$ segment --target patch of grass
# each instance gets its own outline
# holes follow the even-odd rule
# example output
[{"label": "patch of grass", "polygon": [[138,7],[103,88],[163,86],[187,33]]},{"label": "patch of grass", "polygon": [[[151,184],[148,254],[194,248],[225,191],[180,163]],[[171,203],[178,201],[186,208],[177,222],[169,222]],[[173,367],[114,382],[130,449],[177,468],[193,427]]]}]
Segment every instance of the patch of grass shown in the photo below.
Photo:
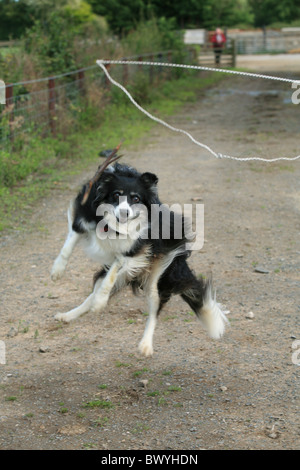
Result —
[{"label": "patch of grass", "polygon": [[166,399],[162,397],[161,396],[158,400],[158,406],[164,406],[168,404]]},{"label": "patch of grass", "polygon": [[59,411],[61,414],[65,414],[68,413],[68,409],[64,407],[61,407]]},{"label": "patch of grass", "polygon": [[63,402],[60,402],[59,405],[60,406],[59,413],[64,414],[68,413],[68,410],[65,406]]},{"label": "patch of grass", "polygon": [[87,450],[92,449],[97,447],[96,443],[84,443],[83,446],[83,448]]},{"label": "patch of grass", "polygon": [[5,401],[12,402],[16,401],[17,399],[17,397],[15,396],[7,396],[6,398],[5,396]]},{"label": "patch of grass", "polygon": [[154,397],[160,395],[160,392],[157,390],[151,392],[147,392],[147,396],[150,397]]},{"label": "patch of grass", "polygon": [[93,423],[94,425],[98,427],[102,427],[107,424],[108,424],[109,419],[107,418],[109,417],[100,417],[96,419]]},{"label": "patch of grass", "polygon": [[127,363],[122,363],[124,362],[117,361],[115,364],[117,368],[119,368],[123,367],[127,368],[131,367],[131,364]]},{"label": "patch of grass", "polygon": [[86,408],[94,409],[95,408],[107,409],[111,409],[115,406],[109,401],[101,400],[93,400],[84,404],[83,407]]},{"label": "patch of grass", "polygon": [[144,432],[145,431],[149,430],[149,426],[143,423],[137,423],[137,424],[133,430],[130,432],[133,434],[140,434]]},{"label": "patch of grass", "polygon": [[97,386],[99,387],[97,388],[102,389],[107,389],[107,385],[105,384],[101,384]]},{"label": "patch of grass", "polygon": [[142,375],[144,372],[148,372],[148,369],[147,368],[143,368],[142,370],[135,371],[133,374],[134,377],[138,377]]},{"label": "patch of grass", "polygon": [[167,390],[170,391],[175,392],[180,391],[182,390],[180,386],[169,386]]}]

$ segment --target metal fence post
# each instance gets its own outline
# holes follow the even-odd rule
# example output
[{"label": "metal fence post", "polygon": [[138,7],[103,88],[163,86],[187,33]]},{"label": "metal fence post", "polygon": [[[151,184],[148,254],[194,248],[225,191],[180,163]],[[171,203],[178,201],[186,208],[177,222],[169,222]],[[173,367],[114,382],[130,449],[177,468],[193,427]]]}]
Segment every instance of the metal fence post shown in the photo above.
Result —
[{"label": "metal fence post", "polygon": [[[11,109],[9,113],[9,124],[13,122],[14,118],[14,114],[13,97],[13,84],[6,84],[5,93],[5,107],[9,109],[11,106]],[[13,134],[13,130],[11,125],[9,125],[10,129],[10,133],[9,137],[12,142],[14,138]]]},{"label": "metal fence post", "polygon": [[235,39],[232,39],[232,66],[233,68],[236,67],[236,62],[237,48],[237,44]]},{"label": "metal fence post", "polygon": [[56,136],[56,132],[55,111],[55,94],[56,96],[55,89],[55,79],[53,78],[49,78],[48,85],[49,92],[48,97],[49,120],[50,127],[52,135],[55,137]]}]

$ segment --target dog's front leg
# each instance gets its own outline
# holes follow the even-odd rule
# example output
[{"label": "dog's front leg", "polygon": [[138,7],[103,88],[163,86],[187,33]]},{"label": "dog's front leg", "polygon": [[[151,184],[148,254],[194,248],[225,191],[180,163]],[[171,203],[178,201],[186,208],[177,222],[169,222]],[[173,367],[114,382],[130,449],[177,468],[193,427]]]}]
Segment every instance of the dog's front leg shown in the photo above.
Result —
[{"label": "dog's front leg", "polygon": [[98,313],[105,308],[109,300],[112,291],[115,285],[118,278],[118,275],[122,267],[122,264],[120,260],[116,260],[112,265],[106,275],[102,282],[100,287],[94,290],[94,295],[91,308],[91,311]]},{"label": "dog's front leg", "polygon": [[68,219],[68,235],[62,248],[60,252],[53,265],[51,272],[51,278],[54,282],[59,279],[63,276],[65,270],[69,259],[74,249],[80,238],[81,234],[74,231],[72,227],[74,216],[74,211],[73,202],[71,202],[67,215]]},{"label": "dog's front leg", "polygon": [[51,272],[51,278],[54,282],[59,279],[63,276],[65,270],[69,259],[75,247],[78,242],[81,235],[75,231],[71,230],[69,233],[67,238],[60,252],[53,265]]}]

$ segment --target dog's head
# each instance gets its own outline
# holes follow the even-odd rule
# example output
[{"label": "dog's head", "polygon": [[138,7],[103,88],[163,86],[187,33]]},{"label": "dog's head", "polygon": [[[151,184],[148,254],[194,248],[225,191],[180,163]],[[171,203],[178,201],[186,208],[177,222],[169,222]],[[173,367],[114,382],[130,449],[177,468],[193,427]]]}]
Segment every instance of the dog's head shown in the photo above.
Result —
[{"label": "dog's head", "polygon": [[97,195],[95,201],[97,208],[97,215],[101,218],[104,232],[110,229],[118,233],[130,233],[130,227],[133,229],[135,234],[139,230],[147,229],[149,212],[151,209],[151,204],[159,203],[157,192],[157,184],[158,180],[157,176],[152,173],[140,173],[136,170],[125,165],[116,164],[107,169],[103,174],[97,184]]}]

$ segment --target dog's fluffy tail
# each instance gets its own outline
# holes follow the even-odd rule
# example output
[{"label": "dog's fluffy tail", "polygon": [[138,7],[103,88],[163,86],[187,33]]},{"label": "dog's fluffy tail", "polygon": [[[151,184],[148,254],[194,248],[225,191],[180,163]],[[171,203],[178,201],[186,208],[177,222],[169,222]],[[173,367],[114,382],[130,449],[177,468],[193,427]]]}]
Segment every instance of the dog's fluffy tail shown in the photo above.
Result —
[{"label": "dog's fluffy tail", "polygon": [[220,304],[217,303],[216,299],[216,295],[213,291],[211,282],[210,281],[205,284],[205,290],[203,298],[203,305],[198,314],[199,318],[203,325],[207,330],[210,337],[217,339],[221,337],[224,333],[226,324],[228,321],[224,313],[221,308]]},{"label": "dog's fluffy tail", "polygon": [[185,301],[190,305],[197,315],[199,319],[211,338],[218,339],[224,334],[226,325],[228,321],[224,313],[221,308],[220,304],[217,303],[215,293],[213,293],[212,283],[211,281],[197,280],[198,286],[184,292],[182,296]]}]

